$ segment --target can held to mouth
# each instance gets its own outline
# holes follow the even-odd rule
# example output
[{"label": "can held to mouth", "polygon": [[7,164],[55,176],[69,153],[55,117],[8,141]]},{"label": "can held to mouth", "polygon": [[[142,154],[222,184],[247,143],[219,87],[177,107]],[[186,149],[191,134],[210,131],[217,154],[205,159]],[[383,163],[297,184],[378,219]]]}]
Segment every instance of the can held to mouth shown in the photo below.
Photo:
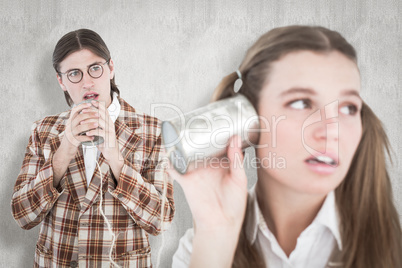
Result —
[{"label": "can held to mouth", "polygon": [[164,147],[173,166],[179,173],[183,174],[196,168],[202,164],[208,164],[208,161],[214,157],[220,157],[225,156],[230,137],[237,135],[241,136],[242,145],[242,149],[257,145],[259,137],[260,127],[258,114],[253,106],[246,97],[240,94],[237,94],[233,97],[217,101],[205,106],[167,121],[162,122],[162,135]]},{"label": "can held to mouth", "polygon": [[[88,141],[82,142],[80,143],[87,146],[97,145],[103,143],[104,141],[103,137],[99,136],[94,136],[94,138],[92,141]],[[96,100],[89,99],[77,104],[75,104],[74,103],[73,108],[83,103],[91,103],[93,101],[98,101]],[[82,133],[78,134],[80,135],[86,135],[86,133],[84,132]],[[92,107],[97,109],[97,108],[92,105]]]}]

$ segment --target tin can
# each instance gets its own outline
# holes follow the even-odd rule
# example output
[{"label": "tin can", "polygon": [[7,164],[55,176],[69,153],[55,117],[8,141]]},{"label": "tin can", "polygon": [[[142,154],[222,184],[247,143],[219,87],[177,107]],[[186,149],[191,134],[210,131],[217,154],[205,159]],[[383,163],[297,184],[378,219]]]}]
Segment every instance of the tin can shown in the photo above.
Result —
[{"label": "tin can", "polygon": [[[94,138],[92,141],[88,141],[82,142],[80,143],[87,146],[97,145],[103,143],[104,141],[103,137],[99,136],[94,136]],[[83,103],[90,103],[94,100],[91,99],[90,100],[86,100],[80,103],[76,104],[73,105],[73,108]],[[82,133],[78,134],[80,135],[86,135],[86,133],[84,132]],[[91,108],[97,109],[96,107],[92,105]]]},{"label": "tin can", "polygon": [[240,94],[237,94],[233,97],[217,101],[205,106],[167,121],[162,122],[162,135],[164,147],[173,166],[179,173],[183,174],[198,167],[202,164],[205,165],[214,157],[223,157],[226,153],[230,138],[235,135],[240,135],[242,143],[242,149],[252,146],[257,145],[259,137],[259,119],[256,110],[246,97]]}]

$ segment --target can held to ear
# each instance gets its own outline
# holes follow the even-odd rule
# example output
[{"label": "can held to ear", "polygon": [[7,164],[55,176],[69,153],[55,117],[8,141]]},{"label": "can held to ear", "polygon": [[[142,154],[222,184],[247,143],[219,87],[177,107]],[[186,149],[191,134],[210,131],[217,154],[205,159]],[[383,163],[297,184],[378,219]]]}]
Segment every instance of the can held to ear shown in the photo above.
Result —
[{"label": "can held to ear", "polygon": [[[82,142],[80,143],[87,146],[97,145],[103,143],[104,141],[103,137],[99,136],[94,136],[94,138],[92,141],[88,141]],[[90,99],[77,104],[74,104],[73,107],[75,107],[83,103],[90,103],[94,100]],[[86,135],[86,133],[84,132],[82,133],[78,134],[80,135]],[[92,105],[91,107],[97,109],[97,108]]]},{"label": "can held to ear", "polygon": [[210,160],[215,157],[219,158],[225,155],[230,138],[235,135],[240,135],[242,143],[242,149],[257,145],[259,138],[260,127],[258,114],[253,106],[246,97],[240,94],[237,94],[233,97],[217,101],[205,106],[167,121],[162,122],[162,135],[164,147],[173,166],[179,173],[183,174],[203,165],[207,165]]}]

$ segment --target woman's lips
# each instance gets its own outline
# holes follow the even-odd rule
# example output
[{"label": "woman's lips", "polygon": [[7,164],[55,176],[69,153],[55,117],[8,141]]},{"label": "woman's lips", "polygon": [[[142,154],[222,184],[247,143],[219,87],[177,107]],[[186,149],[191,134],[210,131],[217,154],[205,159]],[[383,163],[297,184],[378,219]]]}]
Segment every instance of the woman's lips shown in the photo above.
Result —
[{"label": "woman's lips", "polygon": [[334,173],[336,169],[336,166],[330,165],[325,163],[315,162],[317,163],[307,162],[306,160],[305,164],[306,163],[309,169],[316,173],[326,175]]},{"label": "woman's lips", "polygon": [[327,155],[320,155],[315,157],[314,156],[307,159],[305,161],[309,169],[316,173],[326,175],[334,173],[338,165],[338,159]]}]

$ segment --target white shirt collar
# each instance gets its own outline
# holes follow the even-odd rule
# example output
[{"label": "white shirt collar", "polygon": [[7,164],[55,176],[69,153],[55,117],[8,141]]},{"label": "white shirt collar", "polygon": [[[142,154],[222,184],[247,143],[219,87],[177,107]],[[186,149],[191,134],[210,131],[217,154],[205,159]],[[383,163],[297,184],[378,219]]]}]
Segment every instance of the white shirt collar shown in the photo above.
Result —
[{"label": "white shirt collar", "polygon": [[113,99],[111,104],[109,105],[108,110],[110,116],[113,122],[115,123],[119,115],[121,108],[121,106],[119,102],[117,97],[117,93],[115,92],[113,92]]},{"label": "white shirt collar", "polygon": [[314,219],[312,224],[319,224],[327,227],[331,232],[335,238],[337,242],[338,246],[339,249],[342,250],[342,243],[339,228],[340,221],[335,200],[335,195],[334,191],[331,191],[327,196],[322,206],[315,219]]},{"label": "white shirt collar", "polygon": [[[334,237],[337,242],[338,248],[342,251],[342,243],[339,228],[339,218],[336,206],[335,199],[335,195],[333,190],[327,196],[323,204],[316,217],[313,221],[310,226],[315,225],[322,225],[328,228]],[[255,189],[255,184],[249,191],[248,205],[251,210],[250,213],[249,219],[250,226],[247,230],[247,236],[252,245],[254,243],[258,234],[258,229],[264,226],[264,228],[268,228],[265,221],[263,217],[257,201]]]}]

